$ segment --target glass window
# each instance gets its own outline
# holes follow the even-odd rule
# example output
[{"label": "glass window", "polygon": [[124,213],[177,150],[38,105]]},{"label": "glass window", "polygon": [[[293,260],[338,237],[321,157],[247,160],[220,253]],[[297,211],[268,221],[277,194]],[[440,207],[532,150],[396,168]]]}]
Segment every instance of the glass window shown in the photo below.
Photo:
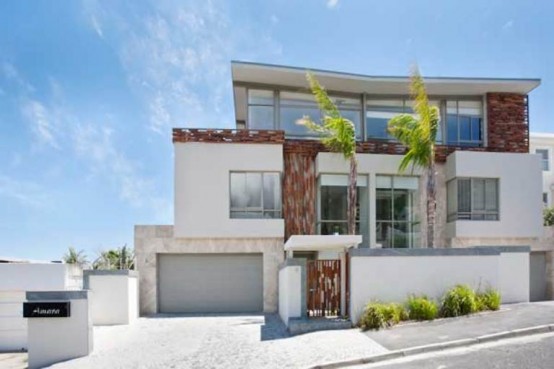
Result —
[{"label": "glass window", "polygon": [[446,102],[446,118],[447,144],[459,146],[478,146],[482,145],[482,102],[480,101],[450,100]]},{"label": "glass window", "polygon": [[404,100],[400,99],[394,100],[378,100],[368,99],[366,105],[366,134],[368,138],[389,139],[393,139],[393,137],[389,134],[387,129],[388,125],[388,121],[398,114],[404,113]]},{"label": "glass window", "polygon": [[546,192],[545,191],[542,195],[543,204],[546,208],[548,205],[548,193]]},{"label": "glass window", "polygon": [[230,172],[230,214],[231,218],[281,218],[281,182],[279,173],[265,172]]},{"label": "glass window", "polygon": [[376,176],[376,219],[377,243],[381,244],[383,248],[406,248],[417,247],[418,243],[419,229],[419,223],[416,218],[418,213],[418,177],[384,176]]},{"label": "glass window", "polygon": [[[348,234],[348,199],[347,195],[348,191],[348,175],[322,174],[319,178],[319,192],[318,221],[317,226],[319,234],[325,235],[336,234]],[[367,176],[358,176],[357,187],[356,233],[362,235],[363,239],[363,243],[367,245],[368,239],[368,203]]]},{"label": "glass window", "polygon": [[499,220],[498,179],[490,178],[459,178],[448,181],[447,188],[447,197],[448,221],[461,220]]},{"label": "glass window", "polygon": [[274,120],[274,92],[270,90],[262,90],[248,89],[248,129],[275,129]]},{"label": "glass window", "polygon": [[545,171],[549,171],[549,150],[547,149],[536,149],[535,152],[536,154],[540,155],[541,159],[542,170]]}]

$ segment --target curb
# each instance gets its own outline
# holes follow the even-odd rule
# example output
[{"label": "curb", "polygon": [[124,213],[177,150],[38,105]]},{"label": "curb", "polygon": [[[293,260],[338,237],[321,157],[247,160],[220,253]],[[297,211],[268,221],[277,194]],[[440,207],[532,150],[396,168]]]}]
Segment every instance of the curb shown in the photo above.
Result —
[{"label": "curb", "polygon": [[310,367],[310,369],[334,369],[357,365],[361,365],[385,361],[403,357],[455,348],[470,346],[478,344],[497,341],[505,339],[525,336],[543,333],[554,332],[554,324],[542,325],[526,328],[518,329],[485,335],[474,338],[463,339],[445,342],[413,347],[405,349],[396,350],[381,354],[355,359],[327,363]]}]

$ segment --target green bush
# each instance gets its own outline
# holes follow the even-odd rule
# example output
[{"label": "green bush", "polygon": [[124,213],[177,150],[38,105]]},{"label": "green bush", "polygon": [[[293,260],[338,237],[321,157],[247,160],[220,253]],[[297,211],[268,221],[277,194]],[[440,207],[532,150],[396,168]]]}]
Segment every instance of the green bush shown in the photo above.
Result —
[{"label": "green bush", "polygon": [[432,320],[436,318],[438,314],[438,307],[436,303],[432,300],[425,296],[410,296],[407,302],[407,308],[409,316],[409,319],[416,320]]},{"label": "green bush", "polygon": [[478,292],[476,295],[476,299],[477,311],[493,310],[494,311],[499,309],[501,302],[501,297],[500,293],[496,290],[492,289],[489,289],[484,292]]},{"label": "green bush", "polygon": [[464,285],[456,285],[456,286],[447,291],[443,297],[441,309],[440,313],[442,317],[454,317],[471,314],[477,311],[477,308],[475,292],[468,286]]},{"label": "green bush", "polygon": [[407,314],[404,308],[400,304],[388,303],[388,304],[376,302],[369,302],[366,306],[360,320],[359,325],[363,330],[374,329],[379,329],[392,326],[398,323],[402,320],[407,320]]},{"label": "green bush", "polygon": [[544,226],[550,226],[554,225],[554,207],[550,207],[552,208],[545,208],[543,211],[543,222]]}]

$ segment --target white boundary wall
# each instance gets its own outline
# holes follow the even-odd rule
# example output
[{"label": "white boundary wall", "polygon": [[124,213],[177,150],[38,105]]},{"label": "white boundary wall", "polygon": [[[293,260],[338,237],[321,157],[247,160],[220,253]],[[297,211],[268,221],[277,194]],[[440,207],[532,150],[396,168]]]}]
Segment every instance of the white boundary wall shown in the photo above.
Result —
[{"label": "white boundary wall", "polygon": [[27,349],[27,321],[22,317],[23,313],[22,305],[25,300],[25,291],[43,291],[77,289],[81,288],[82,282],[80,278],[82,271],[78,266],[60,263],[0,263],[0,351],[18,351]]},{"label": "white boundary wall", "polygon": [[302,280],[301,265],[288,265],[284,264],[279,271],[279,314],[282,320],[288,328],[290,318],[297,318],[301,317],[302,309]]},{"label": "white boundary wall", "polygon": [[85,289],[91,290],[90,297],[91,316],[93,325],[106,325],[129,324],[138,318],[138,273],[131,270],[86,270],[84,273],[84,281]]},{"label": "white boundary wall", "polygon": [[491,288],[498,289],[502,295],[503,303],[524,302],[529,301],[529,247],[512,247],[512,252],[501,252],[505,247],[499,248],[447,249],[406,249],[402,250],[384,249],[360,249],[351,251],[350,268],[350,314],[353,324],[357,323],[366,304],[371,301],[393,302],[404,303],[410,294],[423,295],[439,300],[447,289],[458,284],[466,284],[477,290]]}]

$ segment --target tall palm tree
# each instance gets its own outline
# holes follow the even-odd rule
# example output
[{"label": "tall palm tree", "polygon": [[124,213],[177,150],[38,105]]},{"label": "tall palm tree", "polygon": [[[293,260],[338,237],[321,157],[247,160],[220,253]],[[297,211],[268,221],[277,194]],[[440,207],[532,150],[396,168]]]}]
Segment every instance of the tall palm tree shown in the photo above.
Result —
[{"label": "tall palm tree", "polygon": [[69,247],[68,250],[64,255],[62,259],[65,263],[70,264],[76,264],[82,267],[82,266],[86,265],[88,261],[85,252],[82,250],[77,251],[74,247]]},{"label": "tall palm tree", "polygon": [[320,134],[322,143],[330,150],[342,154],[345,160],[350,163],[347,209],[347,214],[348,234],[352,235],[356,233],[357,171],[356,148],[356,136],[355,127],[352,122],[341,115],[339,110],[330,98],[325,90],[311,73],[307,73],[307,78],[312,92],[320,109],[324,115],[320,122],[316,123],[309,116],[305,116],[297,122],[304,125],[311,130]]},{"label": "tall palm tree", "polygon": [[409,149],[399,165],[399,171],[404,172],[409,166],[413,168],[418,167],[424,169],[427,175],[427,183],[426,187],[427,197],[426,213],[427,217],[427,242],[430,248],[435,248],[436,185],[435,150],[436,135],[438,130],[440,115],[438,108],[430,105],[423,80],[416,65],[412,70],[410,87],[413,101],[413,108],[415,115],[409,114],[403,114],[393,117],[388,123],[388,132]]}]

